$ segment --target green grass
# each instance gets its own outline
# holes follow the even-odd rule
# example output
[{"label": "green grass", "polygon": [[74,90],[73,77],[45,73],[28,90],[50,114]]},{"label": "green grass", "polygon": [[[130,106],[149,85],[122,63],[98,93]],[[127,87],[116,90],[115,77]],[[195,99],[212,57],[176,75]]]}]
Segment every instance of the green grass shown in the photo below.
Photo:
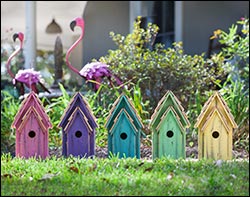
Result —
[{"label": "green grass", "polygon": [[43,196],[106,196],[135,196],[177,196],[197,195],[204,196],[216,196],[220,195],[231,196],[249,196],[249,160],[237,161],[236,160],[226,161],[219,164],[211,160],[201,160],[195,161],[179,159],[175,160],[166,158],[158,159],[153,161],[143,160],[133,158],[119,159],[115,157],[103,159],[98,158],[90,159],[82,158],[82,159],[70,157],[68,158],[59,158],[53,157],[43,160],[36,159],[32,158],[28,159],[13,158],[9,155],[1,155],[1,196]]}]

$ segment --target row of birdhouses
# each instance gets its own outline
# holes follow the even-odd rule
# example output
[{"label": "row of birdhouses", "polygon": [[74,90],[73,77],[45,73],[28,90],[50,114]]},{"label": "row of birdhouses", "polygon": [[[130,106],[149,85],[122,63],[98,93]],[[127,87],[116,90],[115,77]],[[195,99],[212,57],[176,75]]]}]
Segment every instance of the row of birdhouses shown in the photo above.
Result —
[{"label": "row of birdhouses", "polygon": [[[150,124],[150,128],[152,132],[152,153],[153,159],[161,157],[170,157],[176,159],[181,158],[185,158],[186,136],[186,129],[190,128],[190,123],[180,102],[172,91],[167,91],[158,104],[151,117]],[[225,102],[218,92],[215,92],[208,100],[205,104],[194,127],[198,128],[198,158],[227,159],[232,159],[232,135],[233,131],[237,126],[230,111]],[[64,112],[57,127],[62,128],[62,156],[91,157],[95,155],[95,139],[97,124],[94,116],[88,103],[78,91],[72,98]],[[52,125],[37,95],[32,91],[22,103],[20,108],[14,119],[12,127],[16,129],[16,156],[27,158],[33,156],[45,158],[49,155],[48,150],[48,130]],[[140,138],[146,136],[143,131],[144,127],[141,119],[129,98],[125,95],[121,94],[114,103],[109,113],[105,126],[108,131],[108,150],[109,156],[114,155],[120,158],[125,157],[133,157],[140,158]]]}]

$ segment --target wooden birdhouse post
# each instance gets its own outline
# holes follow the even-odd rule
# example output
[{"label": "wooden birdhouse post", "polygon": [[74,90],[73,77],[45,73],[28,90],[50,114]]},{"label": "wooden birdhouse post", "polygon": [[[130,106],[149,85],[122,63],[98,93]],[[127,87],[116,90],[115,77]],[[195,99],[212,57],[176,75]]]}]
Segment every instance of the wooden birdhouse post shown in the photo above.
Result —
[{"label": "wooden birdhouse post", "polygon": [[233,131],[237,126],[231,113],[226,103],[217,90],[207,101],[204,105],[199,116],[198,116],[196,124],[194,125],[198,130],[198,158],[204,158],[228,160],[232,159],[232,146],[233,142],[232,139]]},{"label": "wooden birdhouse post", "polygon": [[141,135],[145,135],[142,130],[143,125],[139,116],[137,112],[132,103],[126,95],[121,94],[119,98],[115,101],[107,119],[105,126],[108,131],[108,148],[109,154],[118,155],[119,158],[126,157],[133,157],[140,158],[140,139]]},{"label": "wooden birdhouse post", "polygon": [[41,102],[36,94],[32,91],[23,101],[19,110],[16,115],[12,124],[12,128],[16,128],[16,156],[26,158],[33,157],[45,159],[49,154],[48,140],[49,132],[48,133],[49,128],[52,128],[52,125],[48,116],[45,111],[44,107],[43,107]]},{"label": "wooden birdhouse post", "polygon": [[152,149],[153,155],[152,154],[153,159],[160,157],[170,157],[175,159],[182,158],[186,157],[185,151],[186,141],[186,128],[190,126],[189,122],[183,108],[180,103],[180,102],[171,91],[167,91],[167,92],[162,98],[159,102],[151,117],[150,128],[152,129],[153,137]]},{"label": "wooden birdhouse post", "polygon": [[95,136],[97,124],[88,103],[81,94],[80,92],[77,92],[71,100],[68,106],[65,110],[57,127],[62,127],[62,134],[63,138],[62,143],[62,155],[67,156],[71,155],[78,157],[89,157],[95,155]]}]

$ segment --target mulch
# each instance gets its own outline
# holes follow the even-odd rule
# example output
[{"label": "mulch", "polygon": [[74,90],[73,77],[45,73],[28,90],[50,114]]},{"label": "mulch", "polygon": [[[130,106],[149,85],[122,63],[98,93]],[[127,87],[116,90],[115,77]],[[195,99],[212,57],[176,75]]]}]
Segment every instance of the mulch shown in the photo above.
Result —
[{"label": "mulch", "polygon": [[[148,160],[152,160],[152,147],[150,146],[145,145],[141,144],[140,151],[140,158],[143,159]],[[198,159],[198,146],[195,146],[191,147],[186,147],[186,158],[197,159]],[[96,146],[95,153],[95,157],[98,158],[108,158],[108,148],[106,147],[100,147]],[[245,150],[233,150],[233,158],[238,159],[249,159],[249,152],[248,152]],[[54,156],[58,157],[61,157],[62,155],[62,151],[61,146],[60,148],[52,149],[50,151],[50,156],[56,155]]]},{"label": "mulch", "polygon": [[[152,160],[152,145],[149,145],[152,143],[141,143],[140,150],[140,158],[143,159],[148,160]],[[191,146],[193,147],[186,146],[186,159],[198,159],[198,147],[197,145]],[[248,159],[249,161],[249,151],[243,149],[232,150],[233,155],[233,159]],[[108,158],[108,149],[106,145],[106,147],[102,147],[96,146],[95,153],[95,157],[100,158]],[[50,157],[54,156],[58,157],[62,157],[62,147],[58,147],[54,148],[49,148],[49,153]],[[13,146],[9,151],[1,151],[1,155],[4,152],[10,152],[13,157],[15,157],[15,150]]]}]

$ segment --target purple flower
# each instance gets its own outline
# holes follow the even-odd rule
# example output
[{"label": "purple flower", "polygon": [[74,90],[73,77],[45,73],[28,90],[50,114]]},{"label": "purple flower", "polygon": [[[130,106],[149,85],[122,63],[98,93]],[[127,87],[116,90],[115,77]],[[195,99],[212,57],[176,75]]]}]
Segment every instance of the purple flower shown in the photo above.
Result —
[{"label": "purple flower", "polygon": [[87,64],[79,71],[80,75],[84,77],[88,80],[94,80],[99,77],[110,77],[111,75],[111,73],[108,68],[109,66],[106,64],[99,62],[92,62]]},{"label": "purple flower", "polygon": [[114,76],[118,85],[120,85],[122,84],[120,79],[114,75],[112,73],[109,69],[109,65],[106,64],[101,62],[93,62],[86,64],[79,72],[82,77],[84,77],[88,82],[88,80],[92,80],[97,82],[95,85],[95,90],[98,90],[102,81],[104,77],[107,77],[111,84],[112,84],[112,82],[111,77]]},{"label": "purple flower", "polygon": [[31,88],[31,85],[34,84],[39,83],[37,82],[41,81],[41,76],[40,72],[32,70],[34,69],[32,67],[31,69],[19,70],[14,79],[13,80],[13,84],[15,84],[17,80],[18,81],[23,83],[28,86],[27,87]]}]

